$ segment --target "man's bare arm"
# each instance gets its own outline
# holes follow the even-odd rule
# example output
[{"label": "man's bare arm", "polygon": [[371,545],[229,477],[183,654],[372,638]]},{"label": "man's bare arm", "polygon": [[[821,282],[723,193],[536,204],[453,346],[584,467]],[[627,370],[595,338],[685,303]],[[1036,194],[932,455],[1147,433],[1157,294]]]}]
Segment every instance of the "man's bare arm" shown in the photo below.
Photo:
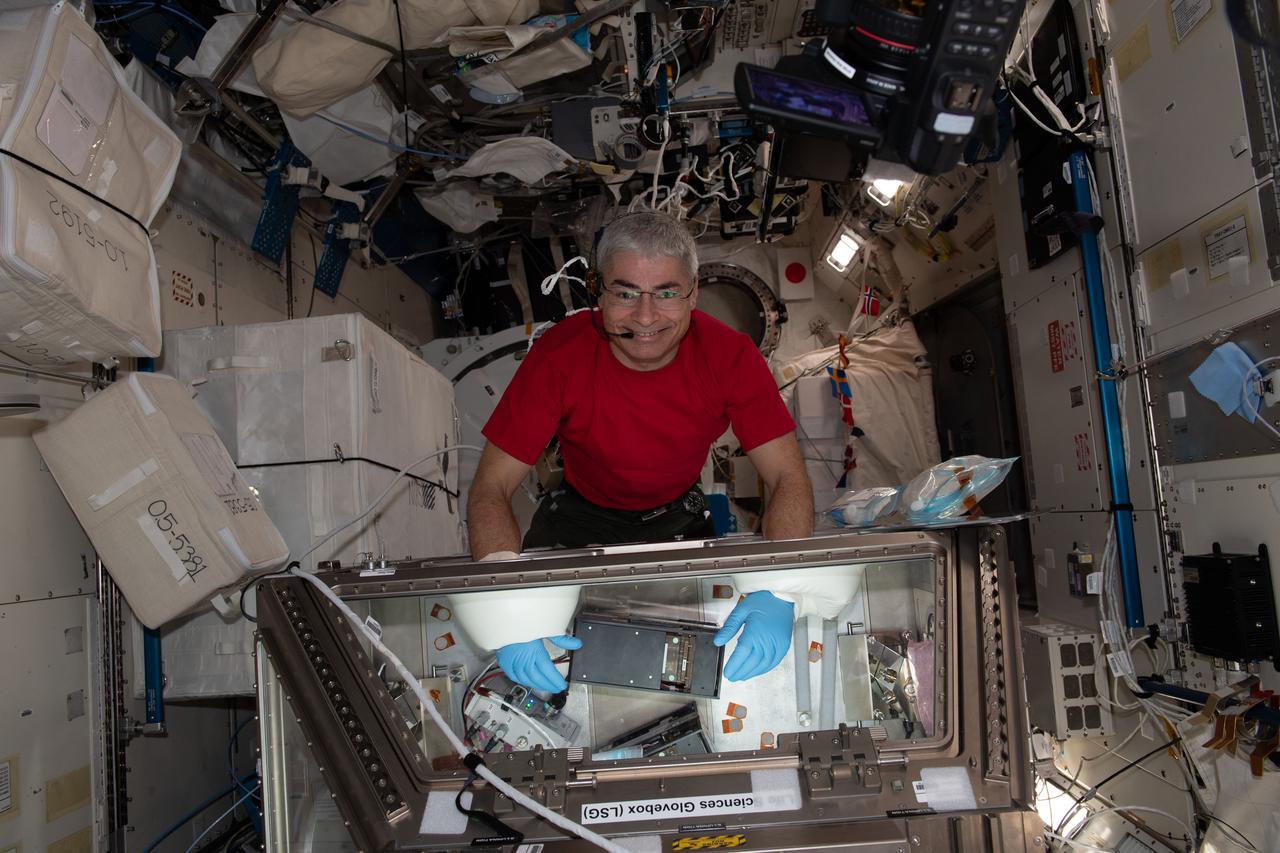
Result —
[{"label": "man's bare arm", "polygon": [[521,544],[520,531],[512,510],[511,500],[515,490],[532,467],[509,455],[490,442],[486,442],[468,497],[468,535],[472,559],[479,560],[492,553],[502,551],[519,552]]},{"label": "man's bare arm", "polygon": [[812,535],[814,509],[812,489],[794,432],[790,432],[746,452],[766,486],[768,501],[762,522],[764,537],[774,540],[804,538]]}]

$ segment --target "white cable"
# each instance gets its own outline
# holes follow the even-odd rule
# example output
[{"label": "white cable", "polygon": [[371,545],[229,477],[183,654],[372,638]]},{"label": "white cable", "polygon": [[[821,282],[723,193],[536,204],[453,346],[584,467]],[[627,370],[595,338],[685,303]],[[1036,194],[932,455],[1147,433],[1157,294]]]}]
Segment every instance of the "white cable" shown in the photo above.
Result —
[{"label": "white cable", "polygon": [[652,206],[657,207],[656,202],[659,185],[659,180],[662,173],[664,160],[665,151],[670,140],[671,136],[670,120],[664,117],[663,124],[663,140],[658,150],[651,191],[653,198]]},{"label": "white cable", "polygon": [[[1100,688],[1097,692],[1097,698],[1105,705],[1117,711],[1126,712],[1140,709],[1143,707],[1140,701],[1136,701],[1132,704],[1125,704],[1116,700],[1117,688],[1116,682],[1117,676],[1114,672],[1109,674],[1104,673],[1102,679],[1096,683],[1099,688],[1104,684],[1110,684],[1107,696]],[[1103,662],[1105,658],[1099,657],[1095,662],[1095,675],[1097,672],[1097,665]]]},{"label": "white cable", "polygon": [[1102,760],[1108,756],[1116,754],[1128,744],[1142,729],[1144,725],[1150,718],[1149,714],[1144,710],[1142,710],[1138,722],[1128,736],[1118,744],[1110,749],[1096,756],[1086,757],[1082,756],[1082,760],[1089,762]]},{"label": "white cable", "polygon": [[362,520],[377,508],[405,475],[408,471],[429,460],[448,453],[461,450],[470,450],[482,453],[483,448],[472,445],[459,444],[434,451],[411,463],[398,471],[380,495],[371,502],[361,513],[339,527],[333,530],[320,539],[307,551],[295,560],[300,563],[337,535]]},{"label": "white cable", "polygon": [[1006,91],[1015,104],[1022,110],[1030,120],[1046,132],[1056,136],[1061,136],[1063,131],[1051,127],[1045,124],[1019,100],[1010,87]]},{"label": "white cable", "polygon": [[[355,626],[392,667],[403,682],[411,688],[422,706],[459,756],[465,756],[470,752],[443,718],[419,682],[364,621],[321,580],[310,574],[294,570],[292,574],[309,582],[345,616],[351,626]],[[613,853],[627,853],[627,849],[537,803],[504,781],[482,763],[477,769],[477,773],[503,794],[543,819],[588,842]]]},{"label": "white cable", "polygon": [[1155,814],[1167,818],[1180,826],[1184,831],[1188,839],[1192,840],[1193,850],[1195,846],[1195,835],[1185,821],[1166,811],[1152,807],[1136,805],[1115,805],[1096,810],[1090,812],[1084,823],[1077,829],[1077,833],[1095,818],[1108,813],[1125,812],[1141,812]]},{"label": "white cable", "polygon": [[1033,83],[1031,87],[1032,92],[1064,131],[1076,132],[1083,127],[1087,120],[1084,109],[1080,110],[1082,118],[1073,126],[1060,109],[1039,86]]},{"label": "white cable", "polygon": [[585,269],[589,269],[589,263],[586,257],[579,255],[568,260],[554,273],[545,277],[541,282],[540,289],[543,296],[550,296],[557,286],[561,278],[577,283],[585,287],[586,283],[584,279],[568,274],[567,270],[576,263],[581,263]]},{"label": "white cable", "polygon": [[1170,661],[1168,666],[1163,666],[1161,657],[1158,653],[1159,649],[1168,649],[1167,644],[1160,637],[1155,638],[1156,648],[1152,648],[1146,644],[1148,637],[1144,635],[1135,637],[1129,644],[1130,651],[1140,644],[1144,645],[1152,659],[1153,668],[1156,673],[1163,675],[1167,670],[1172,668],[1172,652],[1169,653]]},{"label": "white cable", "polygon": [[[1235,838],[1226,831],[1226,824],[1212,815],[1212,813],[1207,813],[1210,818],[1209,828],[1206,829],[1206,837],[1216,823],[1220,825],[1219,835],[1225,840],[1229,842],[1236,847],[1249,853],[1263,853],[1251,843],[1243,843]],[[1239,830],[1232,828],[1232,832],[1239,834]],[[1249,840],[1241,835],[1242,840],[1246,842]]]},{"label": "white cable", "polygon": [[1113,848],[1102,848],[1071,839],[1046,829],[1043,834],[1047,837],[1051,839],[1067,845],[1073,849],[1088,851],[1091,853],[1114,853]]},{"label": "white cable", "polygon": [[1260,423],[1280,439],[1280,430],[1273,426],[1268,419],[1262,416],[1259,408],[1254,405],[1251,398],[1250,380],[1255,371],[1260,382],[1264,377],[1260,369],[1263,365],[1280,361],[1280,356],[1263,359],[1253,364],[1250,369],[1246,371],[1242,385],[1243,400],[1245,405],[1254,417],[1254,423]]},{"label": "white cable", "polygon": [[255,793],[257,789],[261,787],[261,782],[258,782],[242,796],[232,804],[232,806],[212,821],[200,834],[187,849],[186,853],[191,853],[205,836],[226,817],[230,814],[242,803]]}]

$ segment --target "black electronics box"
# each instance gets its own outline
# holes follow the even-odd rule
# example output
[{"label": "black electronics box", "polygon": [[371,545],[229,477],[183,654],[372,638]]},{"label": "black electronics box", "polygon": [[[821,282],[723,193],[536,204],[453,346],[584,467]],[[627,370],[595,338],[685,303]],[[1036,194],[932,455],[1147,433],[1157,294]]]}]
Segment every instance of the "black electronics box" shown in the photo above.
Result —
[{"label": "black electronics box", "polygon": [[1028,265],[1032,269],[1039,268],[1078,243],[1076,236],[1063,228],[1064,216],[1069,217],[1075,210],[1075,199],[1072,185],[1067,179],[1067,155],[1055,146],[1044,149],[1024,163],[1019,175],[1019,186],[1025,231]]},{"label": "black electronics box", "polygon": [[[1031,52],[1034,62],[1032,74],[1046,95],[1061,111],[1067,120],[1074,124],[1082,117],[1076,104],[1087,102],[1092,96],[1088,88],[1080,43],[1076,33],[1073,8],[1070,0],[1057,0],[1032,40]],[[1059,146],[1061,137],[1045,131],[1015,107],[1014,114],[1014,129],[1020,166],[1047,148]],[[1013,85],[1013,92],[1021,103],[1044,124],[1052,128],[1056,126],[1049,112],[1029,87],[1020,82]]]},{"label": "black electronics box", "polygon": [[671,692],[699,698],[718,698],[723,649],[714,645],[712,639],[717,629],[712,626],[620,620],[583,614],[575,620],[573,634],[583,642],[583,647],[571,654],[569,681],[581,684],[611,686],[655,692]]},{"label": "black electronics box", "polygon": [[1199,654],[1231,661],[1275,660],[1280,649],[1280,636],[1277,631],[1277,617],[1267,548],[1263,544],[1256,555],[1224,553],[1218,543],[1214,543],[1212,554],[1183,557],[1183,585],[1191,644]]}]

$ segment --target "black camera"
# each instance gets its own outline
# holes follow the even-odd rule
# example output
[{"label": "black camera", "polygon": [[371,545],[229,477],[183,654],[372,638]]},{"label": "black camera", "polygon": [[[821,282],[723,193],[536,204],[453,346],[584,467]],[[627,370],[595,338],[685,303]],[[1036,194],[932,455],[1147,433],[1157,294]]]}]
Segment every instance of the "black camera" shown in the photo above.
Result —
[{"label": "black camera", "polygon": [[831,34],[808,44],[801,55],[782,58],[774,70],[740,63],[735,73],[735,91],[744,109],[794,133],[847,142],[853,154],[904,163],[917,172],[938,175],[954,167],[989,103],[1000,71],[1022,13],[1024,0],[818,0],[815,13]]}]

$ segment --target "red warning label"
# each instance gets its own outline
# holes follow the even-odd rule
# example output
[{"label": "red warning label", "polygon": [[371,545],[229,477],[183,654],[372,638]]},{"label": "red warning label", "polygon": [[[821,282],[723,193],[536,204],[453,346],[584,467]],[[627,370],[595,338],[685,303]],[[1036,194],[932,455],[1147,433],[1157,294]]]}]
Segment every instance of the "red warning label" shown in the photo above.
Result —
[{"label": "red warning label", "polygon": [[1061,323],[1056,320],[1049,323],[1047,328],[1052,372],[1056,373],[1064,371],[1065,362],[1063,350],[1063,341]]},{"label": "red warning label", "polygon": [[1088,471],[1093,469],[1093,465],[1092,450],[1087,432],[1074,435],[1075,451],[1078,471]]}]

